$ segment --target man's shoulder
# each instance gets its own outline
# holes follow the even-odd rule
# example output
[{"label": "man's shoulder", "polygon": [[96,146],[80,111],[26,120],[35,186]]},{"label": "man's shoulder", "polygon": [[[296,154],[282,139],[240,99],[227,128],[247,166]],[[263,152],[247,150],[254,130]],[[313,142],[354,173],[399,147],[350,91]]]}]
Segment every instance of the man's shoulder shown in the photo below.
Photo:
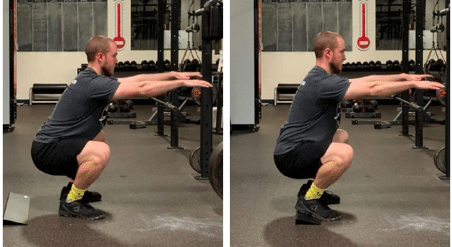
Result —
[{"label": "man's shoulder", "polygon": [[95,71],[91,69],[87,69],[83,71],[79,73],[79,74],[76,78],[77,81],[91,82],[94,81],[106,82],[111,81],[117,81],[117,79],[116,78],[108,77],[104,75],[100,75],[95,72]]}]

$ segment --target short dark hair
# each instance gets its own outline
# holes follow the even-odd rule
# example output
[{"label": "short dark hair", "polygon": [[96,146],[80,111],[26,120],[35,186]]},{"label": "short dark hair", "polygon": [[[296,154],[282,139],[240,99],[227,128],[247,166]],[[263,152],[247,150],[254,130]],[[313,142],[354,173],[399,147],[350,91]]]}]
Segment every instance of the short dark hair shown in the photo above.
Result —
[{"label": "short dark hair", "polygon": [[85,54],[86,52],[88,62],[90,62],[94,61],[96,56],[98,53],[105,54],[110,51],[110,42],[114,42],[113,40],[103,36],[98,36],[92,37],[87,43],[85,49]]},{"label": "short dark hair", "polygon": [[333,50],[338,46],[338,38],[342,38],[339,34],[334,32],[329,31],[325,31],[318,34],[317,35],[314,40],[314,50],[316,58],[321,58],[325,49],[329,48]]}]

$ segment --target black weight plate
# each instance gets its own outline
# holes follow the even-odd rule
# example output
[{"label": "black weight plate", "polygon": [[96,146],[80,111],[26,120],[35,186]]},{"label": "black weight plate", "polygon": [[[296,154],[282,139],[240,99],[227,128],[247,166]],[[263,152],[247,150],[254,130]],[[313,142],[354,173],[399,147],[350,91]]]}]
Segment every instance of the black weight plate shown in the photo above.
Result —
[{"label": "black weight plate", "polygon": [[196,172],[201,173],[200,154],[200,148],[197,148],[190,153],[189,160],[190,165]]},{"label": "black weight plate", "polygon": [[[196,103],[196,104],[201,105],[201,101],[202,93],[201,87],[193,87],[192,92],[191,90],[191,95],[193,99]],[[218,93],[219,95],[218,89],[216,85],[213,85],[212,90],[212,103],[216,103],[215,102],[218,97]]]},{"label": "black weight plate", "polygon": [[222,198],[223,194],[223,142],[219,143],[212,152],[209,162],[209,173],[208,171],[209,179],[210,183],[215,192]]},{"label": "black weight plate", "polygon": [[445,155],[445,147],[443,147],[435,154],[434,159],[435,166],[436,166],[438,170],[444,173],[446,173]]}]

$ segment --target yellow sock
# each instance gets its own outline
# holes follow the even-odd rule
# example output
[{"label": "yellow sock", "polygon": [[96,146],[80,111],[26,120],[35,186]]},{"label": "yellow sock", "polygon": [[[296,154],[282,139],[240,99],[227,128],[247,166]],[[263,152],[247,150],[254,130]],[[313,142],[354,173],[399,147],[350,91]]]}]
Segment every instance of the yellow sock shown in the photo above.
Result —
[{"label": "yellow sock", "polygon": [[307,192],[305,196],[306,199],[317,199],[321,197],[325,189],[321,189],[315,186],[313,182],[310,188]]},{"label": "yellow sock", "polygon": [[66,202],[70,203],[71,202],[78,200],[80,200],[83,196],[86,190],[79,189],[72,185],[71,189],[67,197]]}]

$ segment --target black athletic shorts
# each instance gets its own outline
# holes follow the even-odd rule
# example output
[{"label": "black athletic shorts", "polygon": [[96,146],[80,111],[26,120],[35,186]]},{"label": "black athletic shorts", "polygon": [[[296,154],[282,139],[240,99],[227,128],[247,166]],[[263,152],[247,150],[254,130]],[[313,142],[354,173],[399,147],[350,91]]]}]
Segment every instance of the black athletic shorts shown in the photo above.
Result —
[{"label": "black athletic shorts", "polygon": [[303,142],[298,144],[293,150],[283,154],[278,155],[274,155],[274,161],[279,171],[284,175],[291,178],[299,179],[314,178],[322,164],[320,160],[325,153],[329,146],[329,143],[325,142],[324,143],[318,142]]},{"label": "black athletic shorts", "polygon": [[41,143],[33,140],[31,152],[33,162],[37,168],[45,173],[52,175],[57,175],[66,176],[74,180],[79,167],[76,156],[81,153],[88,141],[88,139],[78,138],[73,138],[71,139],[65,139],[48,143]]}]

